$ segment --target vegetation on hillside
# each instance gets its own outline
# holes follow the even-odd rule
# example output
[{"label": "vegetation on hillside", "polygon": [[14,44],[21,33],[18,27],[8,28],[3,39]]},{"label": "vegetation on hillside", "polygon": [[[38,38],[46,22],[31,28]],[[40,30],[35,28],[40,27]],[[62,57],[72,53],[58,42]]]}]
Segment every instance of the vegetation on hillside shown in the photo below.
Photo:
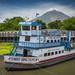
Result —
[{"label": "vegetation on hillside", "polygon": [[[51,22],[48,23],[44,25],[45,30],[46,28],[49,29],[55,29],[68,30],[75,30],[75,17],[71,17],[71,18],[66,19],[62,21],[58,20]],[[40,19],[40,23],[43,25],[41,20]]]},{"label": "vegetation on hillside", "polygon": [[0,31],[13,31],[11,30],[15,31],[13,30],[19,30],[20,25],[18,24],[20,21],[24,21],[25,20],[21,17],[14,17],[9,19],[7,18],[2,22],[4,23],[0,23]]},{"label": "vegetation on hillside", "polygon": [[[57,29],[70,30],[75,30],[75,17],[71,17],[71,18],[66,19],[62,21],[58,20],[51,22],[47,23],[47,24],[41,20],[36,20],[36,22],[41,23],[42,27],[42,29],[47,29],[45,28],[52,29]],[[0,23],[0,31],[10,31],[19,30],[20,26],[18,23],[21,21],[23,21],[25,20],[21,17],[15,17],[8,19],[8,18],[3,21],[3,23]]]}]

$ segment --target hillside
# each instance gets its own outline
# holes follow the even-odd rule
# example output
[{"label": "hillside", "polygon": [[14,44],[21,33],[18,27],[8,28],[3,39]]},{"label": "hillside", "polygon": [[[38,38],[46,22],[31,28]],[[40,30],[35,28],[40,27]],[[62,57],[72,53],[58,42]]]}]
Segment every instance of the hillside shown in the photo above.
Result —
[{"label": "hillside", "polygon": [[56,10],[51,10],[53,11],[49,11],[44,14],[41,16],[40,16],[34,20],[39,19],[43,21],[43,22],[47,23],[51,21],[59,20],[63,21],[65,19],[69,18],[69,16],[61,12]]}]

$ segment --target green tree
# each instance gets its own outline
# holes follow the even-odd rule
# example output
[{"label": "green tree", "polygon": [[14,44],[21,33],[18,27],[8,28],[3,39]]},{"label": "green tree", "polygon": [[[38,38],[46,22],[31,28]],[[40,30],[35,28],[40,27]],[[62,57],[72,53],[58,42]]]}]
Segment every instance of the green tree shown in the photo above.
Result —
[{"label": "green tree", "polygon": [[15,30],[19,30],[20,26],[18,23],[21,21],[23,21],[25,20],[21,17],[14,17],[9,19],[7,18],[2,22],[4,23],[0,23],[0,31],[8,31]]},{"label": "green tree", "polygon": [[60,29],[61,27],[62,26],[63,26],[62,22],[59,20],[55,20],[57,21],[49,22],[48,24],[48,28],[51,29]]},{"label": "green tree", "polygon": [[66,19],[63,21],[63,25],[65,25],[60,28],[67,30],[75,30],[75,17],[71,17],[71,18]]},{"label": "green tree", "polygon": [[39,23],[42,25],[42,29],[46,29],[47,27],[46,28],[46,23],[41,20],[40,21],[39,19],[35,21]]},{"label": "green tree", "polygon": [[[75,17],[70,17],[72,18],[65,19],[65,20],[61,22],[60,20],[55,20],[57,21],[50,22],[47,24],[45,23],[41,20],[36,20],[36,22],[40,23],[42,25],[42,29],[48,29],[46,28],[51,29],[58,29],[71,30],[75,30]],[[19,30],[20,26],[18,23],[21,21],[23,21],[25,20],[21,17],[12,17],[14,18],[9,18],[11,19],[7,18],[2,22],[4,23],[0,23],[0,31],[10,31]]]},{"label": "green tree", "polygon": [[5,29],[5,23],[0,23],[0,31],[6,30]]}]

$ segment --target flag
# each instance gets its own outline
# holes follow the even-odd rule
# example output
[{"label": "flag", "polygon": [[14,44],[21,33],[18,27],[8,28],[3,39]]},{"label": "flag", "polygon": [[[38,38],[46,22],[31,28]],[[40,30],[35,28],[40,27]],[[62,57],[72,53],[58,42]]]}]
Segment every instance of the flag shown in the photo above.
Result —
[{"label": "flag", "polygon": [[36,13],[36,18],[39,14],[40,13]]}]

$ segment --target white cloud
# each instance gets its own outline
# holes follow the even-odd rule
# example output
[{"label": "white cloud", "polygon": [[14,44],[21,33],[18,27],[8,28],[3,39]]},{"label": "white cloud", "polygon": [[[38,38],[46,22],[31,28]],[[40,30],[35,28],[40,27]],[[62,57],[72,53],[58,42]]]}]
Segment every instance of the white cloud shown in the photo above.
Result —
[{"label": "white cloud", "polygon": [[30,18],[30,19],[35,18],[36,12],[37,12],[41,15],[48,11],[55,9],[63,12],[70,16],[75,16],[75,9],[70,8],[69,6],[65,6],[53,3],[43,3],[41,4],[42,3],[38,4],[37,5],[30,8],[24,8],[26,7],[20,8],[16,8],[18,7],[14,8],[8,7],[9,8],[5,7],[1,7],[0,10],[0,21],[2,21],[6,18],[10,18],[16,16],[22,16],[24,19],[26,16]]}]

